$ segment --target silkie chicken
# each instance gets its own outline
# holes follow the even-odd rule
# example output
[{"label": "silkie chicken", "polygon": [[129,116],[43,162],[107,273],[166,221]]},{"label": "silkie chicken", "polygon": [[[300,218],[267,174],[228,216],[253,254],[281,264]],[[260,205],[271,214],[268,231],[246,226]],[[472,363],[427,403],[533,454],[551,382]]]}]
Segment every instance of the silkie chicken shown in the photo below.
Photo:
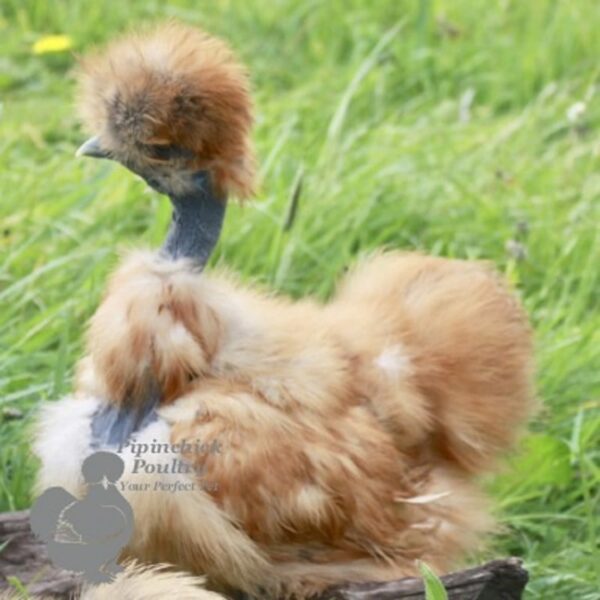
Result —
[{"label": "silkie chicken", "polygon": [[296,302],[246,287],[231,276],[203,271],[218,238],[229,195],[245,198],[253,191],[254,161],[249,136],[253,117],[246,73],[223,42],[182,24],[170,23],[119,40],[82,62],[80,105],[84,120],[94,136],[79,149],[80,155],[116,160],[171,200],[174,218],[161,250],[132,252],[117,269],[89,326],[86,355],[79,364],[73,396],[46,406],[35,446],[42,463],[38,489],[59,485],[81,494],[80,464],[97,448],[119,451],[127,464],[122,489],[134,512],[135,530],[125,555],[146,563],[169,563],[194,574],[206,576],[210,587],[225,594],[237,590],[263,598],[282,596],[304,598],[332,584],[350,581],[389,580],[414,574],[416,558],[443,572],[476,546],[492,524],[475,478],[491,469],[514,441],[532,407],[532,343],[528,322],[518,302],[489,267],[479,263],[386,251],[362,261],[346,276],[328,304],[309,299]]}]

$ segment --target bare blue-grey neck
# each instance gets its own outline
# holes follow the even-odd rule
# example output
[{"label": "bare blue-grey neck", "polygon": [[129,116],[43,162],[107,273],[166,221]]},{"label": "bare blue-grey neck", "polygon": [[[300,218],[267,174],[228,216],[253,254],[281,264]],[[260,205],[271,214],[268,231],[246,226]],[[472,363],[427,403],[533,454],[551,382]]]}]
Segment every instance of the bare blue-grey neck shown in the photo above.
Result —
[{"label": "bare blue-grey neck", "polygon": [[202,171],[195,174],[193,178],[194,186],[191,191],[179,195],[169,194],[173,207],[173,213],[171,225],[165,242],[160,253],[172,259],[186,258],[190,259],[198,266],[202,268],[206,264],[216,245],[220,235],[226,208],[226,199],[217,197],[213,189],[210,176],[207,172]]},{"label": "bare blue-grey neck", "polygon": [[[219,238],[226,209],[226,199],[217,197],[214,192],[210,177],[207,172],[198,172],[193,177],[193,188],[185,194],[170,193],[152,177],[145,179],[153,188],[162,193],[168,193],[173,206],[172,222],[165,242],[160,251],[163,256],[172,259],[186,258],[192,260],[194,265],[201,269],[205,266]],[[121,407],[110,404],[103,404],[94,414],[91,421],[92,447],[96,449],[108,446],[122,446],[136,433],[157,419],[156,409],[160,402],[160,393],[154,381],[146,392],[144,402],[137,404],[126,403]]]}]

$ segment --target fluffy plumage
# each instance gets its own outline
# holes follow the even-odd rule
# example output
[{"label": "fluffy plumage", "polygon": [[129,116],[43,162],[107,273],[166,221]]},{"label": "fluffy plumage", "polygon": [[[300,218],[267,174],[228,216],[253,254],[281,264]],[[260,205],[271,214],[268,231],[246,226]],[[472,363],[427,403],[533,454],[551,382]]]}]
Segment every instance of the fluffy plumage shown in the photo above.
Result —
[{"label": "fluffy plumage", "polygon": [[[133,508],[136,526],[127,554],[147,563],[169,562],[192,573],[207,575],[210,585],[223,590],[236,588],[265,598],[285,594],[303,598],[328,585],[350,580],[386,580],[414,573],[417,558],[443,571],[479,543],[492,524],[474,477],[490,468],[510,446],[532,407],[530,330],[521,306],[490,268],[478,263],[391,252],[369,258],[346,276],[334,298],[325,305],[309,299],[296,302],[241,285],[234,277],[202,272],[190,261],[141,251],[127,257],[111,278],[105,297],[90,324],[86,357],[80,362],[74,396],[46,407],[35,447],[42,460],[39,486],[61,485],[76,495],[81,493],[80,463],[92,449],[90,426],[94,414],[111,406],[132,410],[147,403],[150,389],[161,399],[157,419],[135,434],[135,441],[149,448],[140,456],[155,468],[138,468],[132,446],[121,449],[126,466],[122,490]],[[86,85],[94,129],[107,138],[115,155],[126,164],[132,138],[119,139],[109,122],[127,106],[141,106],[144,143],[151,143],[155,119],[163,126],[162,138],[179,136],[180,120],[170,120],[156,81],[204,82],[201,76],[181,79],[190,56],[195,69],[207,38],[172,25],[148,37],[125,39],[88,64]],[[221,131],[227,113],[235,148],[246,148],[247,98],[243,92],[224,112],[191,111],[187,131]],[[239,179],[227,135],[215,153],[230,156],[220,178],[227,185]],[[240,82],[238,68],[226,60],[213,62],[213,81]],[[168,51],[170,68],[164,69],[165,30],[194,43],[194,49]],[[197,86],[198,105],[225,107],[220,88]],[[221,450],[202,454],[185,448],[184,441],[200,440]],[[174,457],[192,469],[186,473],[166,472]],[[153,443],[171,448],[158,454],[150,450]]]},{"label": "fluffy plumage", "polygon": [[249,136],[252,123],[252,111],[247,73],[224,42],[194,28],[172,21],[139,34],[129,34],[81,62],[79,110],[83,120],[90,132],[98,136],[104,149],[136,171],[142,171],[149,165],[158,174],[172,179],[178,175],[178,169],[164,169],[164,153],[173,145],[190,151],[178,158],[177,166],[184,170],[210,170],[220,193],[231,193],[243,199],[252,193],[255,173],[254,158]]},{"label": "fluffy plumage", "polygon": [[[184,440],[220,441],[222,453],[182,456],[201,473],[184,476],[196,489],[174,493],[124,491],[134,510],[137,526],[129,553],[146,562],[171,561],[192,572],[207,574],[214,585],[304,595],[340,580],[389,579],[414,573],[414,559],[423,559],[442,571],[450,567],[462,553],[475,547],[491,524],[473,476],[490,468],[511,443],[531,408],[531,339],[523,311],[493,273],[480,264],[392,252],[367,261],[346,278],[334,299],[324,306],[309,300],[294,303],[242,287],[231,278],[193,273],[184,262],[169,261],[140,252],[130,257],[112,278],[106,297],[91,322],[88,357],[82,361],[74,404],[92,396],[99,402],[127,402],[127,390],[146,388],[148,377],[157,376],[164,397],[159,421],[138,435],[136,440],[180,443]],[[53,452],[49,425],[38,441],[44,461],[42,485],[57,484],[49,474],[60,455]],[[125,477],[129,482],[170,483],[182,476],[133,473],[131,456]],[[58,403],[49,409],[46,422],[57,421],[56,411],[73,414],[73,407]],[[55,431],[55,445],[70,453],[62,432]],[[75,479],[59,483],[73,489],[81,483]]]},{"label": "fluffy plumage", "polygon": [[170,570],[168,565],[156,565],[152,566],[140,565],[134,562],[126,566],[124,571],[111,583],[98,586],[88,586],[83,588],[80,600],[163,600],[167,598],[174,598],[178,600],[223,600],[223,597],[215,593],[203,589],[204,579],[187,574]]}]

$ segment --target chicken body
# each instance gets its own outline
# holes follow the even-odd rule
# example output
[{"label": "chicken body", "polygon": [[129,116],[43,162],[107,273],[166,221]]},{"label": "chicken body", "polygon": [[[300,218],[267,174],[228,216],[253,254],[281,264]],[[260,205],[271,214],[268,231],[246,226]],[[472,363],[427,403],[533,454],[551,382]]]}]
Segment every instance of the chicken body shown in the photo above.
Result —
[{"label": "chicken body", "polygon": [[329,585],[345,581],[390,579],[413,573],[418,558],[443,571],[478,542],[491,523],[473,477],[487,469],[510,444],[531,408],[531,345],[529,328],[518,304],[487,268],[474,263],[395,253],[382,254],[364,262],[346,278],[329,304],[306,300],[295,302],[245,287],[230,277],[201,271],[217,240],[228,196],[247,197],[253,188],[254,162],[249,136],[252,116],[247,75],[224,43],[184,25],[170,24],[123,38],[83,63],[80,110],[94,136],[80,148],[80,155],[116,160],[170,198],[174,212],[172,228],[161,253],[136,253],[127,258],[115,273],[90,328],[86,357],[81,361],[74,396],[46,407],[35,448],[42,461],[39,488],[61,485],[75,495],[81,494],[80,462],[95,449],[119,451],[127,466],[119,484],[134,512],[135,529],[126,554],[146,563],[170,563],[194,574],[206,575],[213,588],[238,589],[263,598],[288,594],[302,598]]},{"label": "chicken body", "polygon": [[[107,404],[133,410],[144,403],[148,389],[158,386],[161,398],[157,419],[134,433],[121,451],[126,463],[121,489],[135,512],[135,532],[126,554],[148,563],[169,562],[193,573],[207,575],[215,589],[238,589],[270,598],[282,594],[304,597],[331,584],[347,581],[391,579],[414,573],[416,559],[424,560],[440,571],[449,568],[465,552],[474,548],[491,523],[473,477],[493,465],[499,454],[508,448],[531,409],[531,343],[529,329],[520,306],[487,268],[475,263],[396,253],[381,254],[365,262],[346,278],[335,297],[325,305],[309,300],[296,302],[247,289],[231,277],[197,272],[186,260],[169,260],[152,253],[136,253],[125,260],[112,279],[105,298],[91,323],[87,357],[81,362],[75,396],[47,407],[36,446],[42,460],[39,486],[61,485],[76,494],[80,487],[79,464],[91,450],[90,421]],[[174,457],[189,468],[184,474],[170,469]]]}]

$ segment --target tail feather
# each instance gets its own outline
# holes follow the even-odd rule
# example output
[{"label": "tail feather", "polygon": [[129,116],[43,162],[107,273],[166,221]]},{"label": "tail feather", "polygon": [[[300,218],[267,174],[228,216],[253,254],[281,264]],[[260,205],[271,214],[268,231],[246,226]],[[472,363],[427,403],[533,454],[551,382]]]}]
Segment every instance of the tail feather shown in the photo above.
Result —
[{"label": "tail feather", "polygon": [[410,360],[410,384],[422,401],[421,409],[429,415],[420,421],[428,432],[427,442],[444,457],[469,472],[478,472],[490,466],[500,453],[508,449],[533,408],[532,363],[532,336],[525,314],[520,304],[494,271],[482,263],[391,253],[379,256],[358,269],[341,290],[339,300],[347,305],[368,304],[371,314],[379,314],[381,336],[388,341],[392,336],[405,348]]}]

